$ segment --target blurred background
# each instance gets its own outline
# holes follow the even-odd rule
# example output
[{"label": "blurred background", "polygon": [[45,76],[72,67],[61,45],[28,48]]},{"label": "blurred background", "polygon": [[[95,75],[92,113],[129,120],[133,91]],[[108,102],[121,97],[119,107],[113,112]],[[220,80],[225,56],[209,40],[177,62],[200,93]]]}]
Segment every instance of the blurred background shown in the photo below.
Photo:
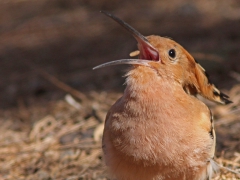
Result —
[{"label": "blurred background", "polygon": [[[124,75],[126,71],[126,66],[118,66],[92,71],[93,67],[105,62],[129,57],[129,53],[137,49],[135,39],[116,23],[98,11],[102,10],[109,11],[128,23],[144,35],[149,35],[153,34],[170,37],[186,48],[207,71],[211,79],[224,93],[228,94],[234,103],[227,106],[220,106],[206,101],[214,113],[216,121],[216,129],[218,138],[216,155],[219,162],[234,169],[240,168],[240,115],[239,111],[240,95],[240,1],[236,0],[171,0],[161,0],[137,1],[117,0],[113,1],[105,0],[9,0],[0,2],[0,133],[0,162],[2,169],[0,169],[0,179],[107,179],[107,172],[102,162],[101,141],[101,135],[106,112],[109,108],[121,95],[124,89]],[[240,177],[224,171],[214,179],[235,178],[240,179]]]}]

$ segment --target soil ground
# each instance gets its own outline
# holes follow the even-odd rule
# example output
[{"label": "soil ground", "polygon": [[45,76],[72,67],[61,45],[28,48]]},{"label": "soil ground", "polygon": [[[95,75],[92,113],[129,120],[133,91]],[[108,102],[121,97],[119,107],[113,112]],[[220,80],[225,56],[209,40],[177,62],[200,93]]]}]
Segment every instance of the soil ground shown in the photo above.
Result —
[{"label": "soil ground", "polygon": [[[214,114],[217,137],[216,160],[221,164],[239,172],[240,168],[240,35],[240,2],[236,0],[193,0],[162,0],[136,1],[119,0],[113,1],[102,0],[96,1],[88,0],[9,0],[0,2],[0,133],[0,179],[13,180],[17,179],[30,180],[53,180],[108,179],[107,172],[102,160],[101,137],[104,119],[109,108],[121,95],[124,89],[124,80],[123,76],[126,71],[126,66],[117,66],[93,71],[92,67],[111,60],[115,60],[129,57],[129,53],[137,49],[136,41],[117,24],[105,16],[99,13],[100,10],[105,10],[113,13],[131,25],[144,35],[155,34],[170,37],[185,47],[200,63],[207,70],[211,80],[225,93],[229,95],[233,103],[226,106],[219,105],[206,101]],[[222,169],[214,180],[227,179],[240,179],[240,176]]]}]

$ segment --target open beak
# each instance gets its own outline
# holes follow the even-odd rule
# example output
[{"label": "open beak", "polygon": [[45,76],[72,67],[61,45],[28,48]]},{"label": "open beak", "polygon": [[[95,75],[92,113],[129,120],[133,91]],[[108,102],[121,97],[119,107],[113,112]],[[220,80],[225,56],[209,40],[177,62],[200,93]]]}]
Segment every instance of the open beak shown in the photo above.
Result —
[{"label": "open beak", "polygon": [[147,66],[149,61],[160,61],[159,54],[157,50],[153,47],[145,37],[132,27],[128,24],[115,16],[109,13],[104,11],[99,11],[102,13],[106,15],[111,18],[117,22],[122,26],[129,32],[132,34],[137,41],[138,43],[138,47],[140,52],[139,55],[139,59],[126,59],[118,60],[106,63],[93,68],[94,69],[100,68],[112,65],[123,64],[139,64]]}]

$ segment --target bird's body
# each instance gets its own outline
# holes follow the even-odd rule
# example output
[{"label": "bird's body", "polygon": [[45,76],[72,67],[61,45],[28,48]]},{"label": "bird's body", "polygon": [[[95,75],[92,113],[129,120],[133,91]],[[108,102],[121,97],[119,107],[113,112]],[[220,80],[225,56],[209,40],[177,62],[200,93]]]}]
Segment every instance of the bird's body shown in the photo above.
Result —
[{"label": "bird's body", "polygon": [[[103,144],[104,158],[114,179],[121,180],[206,180],[211,178],[215,164],[213,160],[215,148],[215,133],[213,128],[212,117],[210,110],[204,103],[194,96],[198,93],[211,100],[224,103],[228,103],[227,96],[221,93],[214,85],[209,83],[204,70],[192,57],[185,49],[174,41],[164,37],[156,36],[141,37],[134,29],[129,29],[134,35],[138,42],[140,60],[122,61],[114,62],[109,64],[133,64],[132,69],[127,73],[126,88],[123,95],[111,108],[107,114],[103,136]],[[128,28],[128,25],[122,24],[120,20],[111,15],[106,14]]]},{"label": "bird's body", "polygon": [[[187,95],[180,85],[168,78],[157,75],[157,72],[150,68],[144,68],[140,66],[128,72],[127,87],[123,96],[113,105],[108,114],[106,120],[103,138],[103,147],[105,155],[105,161],[111,172],[120,180],[124,180],[179,179],[195,180],[198,175],[200,180],[207,176],[210,164],[210,160],[213,156],[211,149],[214,148],[214,140],[211,134],[212,128],[209,109],[202,102],[191,96]],[[139,76],[140,72],[144,77]],[[156,78],[153,82],[153,77]]]}]

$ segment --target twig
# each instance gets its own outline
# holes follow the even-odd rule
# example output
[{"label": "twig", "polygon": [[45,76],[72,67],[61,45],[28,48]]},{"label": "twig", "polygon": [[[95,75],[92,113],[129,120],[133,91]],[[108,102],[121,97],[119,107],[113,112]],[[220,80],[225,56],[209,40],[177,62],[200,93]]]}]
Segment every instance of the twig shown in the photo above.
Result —
[{"label": "twig", "polygon": [[[53,150],[58,151],[63,150],[75,148],[77,148],[81,150],[92,149],[100,149],[102,145],[98,144],[93,145],[95,144],[84,145],[76,144],[72,144],[74,145],[69,145],[61,146],[54,148],[54,147],[50,149]],[[35,150],[27,150],[23,151],[17,152],[2,153],[1,152],[0,157],[5,156],[16,155],[27,154],[38,153],[42,153],[45,151]]]},{"label": "twig", "polygon": [[230,71],[230,76],[239,82],[240,82],[240,74],[236,72],[232,71],[231,73]]},{"label": "twig", "polygon": [[26,63],[30,68],[34,70],[38,73],[45,79],[59,88],[64,91],[79,99],[83,101],[86,100],[88,100],[87,96],[79,91],[71,87],[65,83],[61,81],[52,75],[46,72],[41,69],[37,68],[36,66],[31,63],[28,62],[27,64],[25,61],[25,65]]}]

